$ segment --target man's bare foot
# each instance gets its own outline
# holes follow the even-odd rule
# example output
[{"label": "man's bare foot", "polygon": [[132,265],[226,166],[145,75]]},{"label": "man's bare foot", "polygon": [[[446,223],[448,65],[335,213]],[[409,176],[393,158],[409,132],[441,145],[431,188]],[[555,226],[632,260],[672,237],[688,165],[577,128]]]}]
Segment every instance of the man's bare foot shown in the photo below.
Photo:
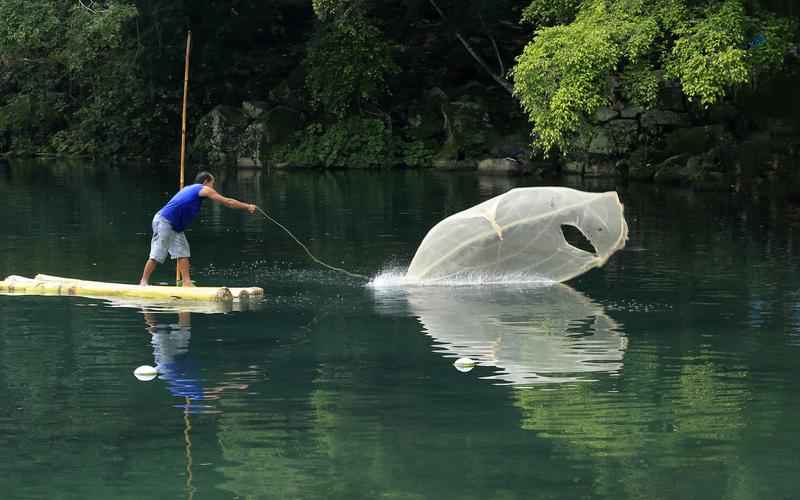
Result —
[{"label": "man's bare foot", "polygon": [[189,281],[182,283],[182,286],[185,287],[195,287],[195,286],[194,282],[190,280],[191,281]]}]

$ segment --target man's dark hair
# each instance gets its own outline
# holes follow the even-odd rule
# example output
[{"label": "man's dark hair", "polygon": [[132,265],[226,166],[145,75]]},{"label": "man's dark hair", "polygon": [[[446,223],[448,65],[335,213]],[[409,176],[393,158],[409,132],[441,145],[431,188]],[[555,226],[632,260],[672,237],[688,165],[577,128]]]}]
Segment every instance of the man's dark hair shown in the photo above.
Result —
[{"label": "man's dark hair", "polygon": [[197,184],[202,184],[208,180],[214,178],[213,174],[207,171],[201,171],[196,175],[194,183]]}]

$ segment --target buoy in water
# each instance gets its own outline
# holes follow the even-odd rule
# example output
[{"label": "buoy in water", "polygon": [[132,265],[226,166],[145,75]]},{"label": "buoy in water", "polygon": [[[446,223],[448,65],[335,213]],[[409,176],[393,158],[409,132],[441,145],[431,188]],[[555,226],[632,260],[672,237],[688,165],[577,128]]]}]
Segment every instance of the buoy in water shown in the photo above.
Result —
[{"label": "buoy in water", "polygon": [[454,363],[454,367],[461,372],[465,373],[471,371],[475,366],[475,361],[468,357],[463,357],[458,359]]},{"label": "buoy in water", "polygon": [[142,365],[134,370],[134,376],[139,380],[143,381],[147,381],[151,380],[155,378],[157,374],[156,368],[148,365]]}]

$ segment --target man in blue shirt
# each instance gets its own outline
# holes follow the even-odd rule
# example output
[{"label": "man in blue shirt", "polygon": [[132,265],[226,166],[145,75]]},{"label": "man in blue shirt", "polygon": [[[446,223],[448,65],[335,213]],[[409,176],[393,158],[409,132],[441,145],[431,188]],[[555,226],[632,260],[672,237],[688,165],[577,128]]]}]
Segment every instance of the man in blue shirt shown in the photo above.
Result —
[{"label": "man in blue shirt", "polygon": [[214,188],[215,179],[211,173],[204,171],[197,174],[194,184],[185,187],[180,191],[160,210],[155,215],[152,222],[153,234],[150,253],[139,284],[143,286],[148,285],[149,279],[158,263],[163,263],[168,253],[173,259],[177,259],[179,272],[183,286],[193,286],[190,278],[189,267],[190,248],[183,230],[197,217],[203,200],[207,198],[231,208],[241,209],[253,214],[257,207],[253,204],[248,204],[221,195]]}]

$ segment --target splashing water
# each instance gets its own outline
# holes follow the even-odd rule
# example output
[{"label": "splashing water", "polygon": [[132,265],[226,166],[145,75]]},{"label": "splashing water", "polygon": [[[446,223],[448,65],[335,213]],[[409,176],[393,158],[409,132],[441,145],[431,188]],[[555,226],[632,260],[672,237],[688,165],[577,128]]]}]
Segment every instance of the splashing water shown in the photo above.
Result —
[{"label": "splashing water", "polygon": [[504,274],[490,273],[481,273],[461,274],[456,278],[444,279],[433,281],[408,277],[406,269],[389,269],[381,272],[372,278],[366,286],[377,289],[405,287],[430,286],[445,287],[487,285],[547,285],[555,282],[544,277],[520,273],[508,273]]}]

